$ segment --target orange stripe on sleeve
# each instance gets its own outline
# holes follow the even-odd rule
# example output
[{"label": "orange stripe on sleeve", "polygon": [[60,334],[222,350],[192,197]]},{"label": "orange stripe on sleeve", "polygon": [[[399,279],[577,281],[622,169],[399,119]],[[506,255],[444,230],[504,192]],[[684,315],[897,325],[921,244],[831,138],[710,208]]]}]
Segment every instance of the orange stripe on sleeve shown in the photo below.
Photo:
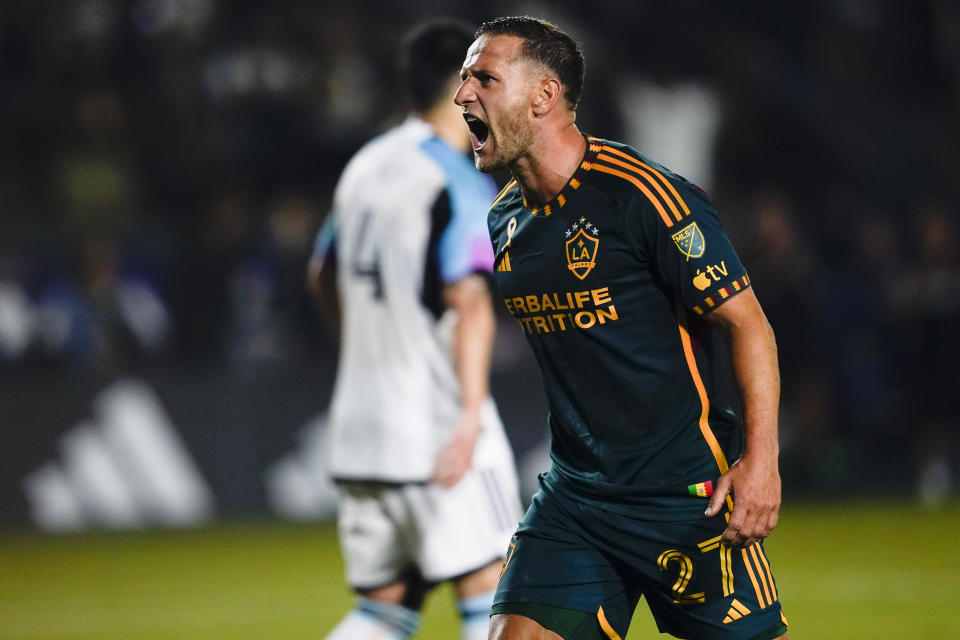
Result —
[{"label": "orange stripe on sleeve", "polygon": [[674,187],[660,172],[639,160],[628,154],[608,146],[603,146],[604,150],[622,157],[642,167],[647,169],[657,177],[668,188],[682,208],[685,215],[690,213],[689,209]]},{"label": "orange stripe on sleeve", "polygon": [[600,164],[594,163],[590,169],[599,171],[619,177],[631,183],[635,186],[653,203],[665,224],[668,228],[674,225],[670,217],[657,198],[651,193],[649,189],[635,177],[610,167]]},{"label": "orange stripe on sleeve", "polygon": [[635,173],[646,179],[649,184],[655,188],[670,209],[677,221],[682,220],[682,216],[672,201],[660,185],[650,174],[635,166],[606,154],[601,154],[597,156],[597,160],[601,160],[606,162],[615,164]]}]

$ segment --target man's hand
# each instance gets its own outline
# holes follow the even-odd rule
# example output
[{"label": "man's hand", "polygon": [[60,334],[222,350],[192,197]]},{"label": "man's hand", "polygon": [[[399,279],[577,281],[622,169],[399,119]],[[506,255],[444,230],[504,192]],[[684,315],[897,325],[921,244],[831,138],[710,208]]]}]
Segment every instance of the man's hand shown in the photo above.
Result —
[{"label": "man's hand", "polygon": [[434,469],[429,481],[437,483],[447,488],[452,487],[458,483],[471,465],[473,453],[481,428],[478,411],[465,411],[461,417],[454,431],[452,439],[436,456]]},{"label": "man's hand", "polygon": [[781,502],[781,483],[775,456],[766,455],[755,460],[745,457],[733,465],[719,480],[705,512],[705,516],[712,517],[719,513],[728,494],[735,494],[734,507],[727,527],[722,536],[721,543],[729,547],[745,547],[769,535],[776,526]]},{"label": "man's hand", "polygon": [[777,431],[780,381],[775,338],[752,289],[747,289],[704,317],[724,334],[729,344],[733,368],[744,405],[745,445],[741,459],[721,476],[705,513],[709,517],[717,514],[728,494],[734,496],[734,507],[727,527],[722,536],[722,543],[727,546],[743,547],[767,536],[776,525],[781,501],[781,483],[778,468],[779,449]]}]

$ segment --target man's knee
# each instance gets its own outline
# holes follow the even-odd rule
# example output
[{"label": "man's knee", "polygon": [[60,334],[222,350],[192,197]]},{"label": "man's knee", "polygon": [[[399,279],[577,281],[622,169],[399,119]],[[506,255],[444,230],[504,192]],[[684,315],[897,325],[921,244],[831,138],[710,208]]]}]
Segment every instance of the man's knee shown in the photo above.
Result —
[{"label": "man's knee", "polygon": [[371,589],[356,589],[357,594],[364,598],[385,602],[392,604],[400,604],[404,600],[407,589],[405,582],[397,582],[387,585]]},{"label": "man's knee", "polygon": [[365,598],[399,605],[418,612],[422,607],[426,596],[434,585],[423,577],[419,570],[414,567],[410,567],[402,572],[397,582],[373,589],[357,589],[358,594]]},{"label": "man's knee", "polygon": [[545,628],[531,618],[517,614],[494,614],[490,620],[489,640],[563,640],[561,636]]}]

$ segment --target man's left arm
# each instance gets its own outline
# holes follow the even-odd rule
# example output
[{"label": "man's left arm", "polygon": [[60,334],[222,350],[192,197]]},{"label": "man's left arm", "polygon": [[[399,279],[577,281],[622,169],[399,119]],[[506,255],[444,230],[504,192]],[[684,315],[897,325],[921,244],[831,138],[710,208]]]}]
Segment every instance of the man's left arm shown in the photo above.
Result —
[{"label": "man's left arm", "polygon": [[309,260],[306,272],[306,287],[318,309],[327,329],[335,341],[339,338],[341,326],[341,313],[337,281],[337,260],[335,215],[330,213],[320,230],[314,243],[314,250]]},{"label": "man's left arm", "polygon": [[776,527],[781,500],[781,482],[778,467],[778,415],[780,383],[776,344],[773,332],[752,289],[748,288],[703,317],[722,332],[729,345],[734,373],[743,400],[746,440],[742,456],[719,480],[705,514],[711,516],[718,514],[728,493],[735,494],[734,508],[721,541],[728,546],[747,546],[767,536]]},{"label": "man's left arm", "polygon": [[489,287],[483,275],[472,274],[444,288],[444,301],[447,307],[456,313],[457,319],[453,334],[453,353],[455,370],[460,383],[462,411],[450,440],[438,454],[431,480],[447,487],[457,484],[471,465],[474,449],[481,430],[481,411],[488,394],[491,353],[495,332],[495,320]]}]

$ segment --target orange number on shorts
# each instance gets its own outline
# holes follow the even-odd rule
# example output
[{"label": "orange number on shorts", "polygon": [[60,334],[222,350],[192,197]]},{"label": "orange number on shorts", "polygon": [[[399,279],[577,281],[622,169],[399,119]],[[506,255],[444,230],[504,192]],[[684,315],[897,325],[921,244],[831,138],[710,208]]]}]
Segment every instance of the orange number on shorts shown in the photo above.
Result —
[{"label": "orange number on shorts", "polygon": [[688,556],[677,550],[669,550],[662,553],[657,560],[657,564],[661,571],[666,571],[671,563],[677,564],[679,568],[678,579],[672,587],[675,604],[697,604],[705,602],[705,593],[701,592],[685,595],[685,592],[693,575],[693,562]]}]

